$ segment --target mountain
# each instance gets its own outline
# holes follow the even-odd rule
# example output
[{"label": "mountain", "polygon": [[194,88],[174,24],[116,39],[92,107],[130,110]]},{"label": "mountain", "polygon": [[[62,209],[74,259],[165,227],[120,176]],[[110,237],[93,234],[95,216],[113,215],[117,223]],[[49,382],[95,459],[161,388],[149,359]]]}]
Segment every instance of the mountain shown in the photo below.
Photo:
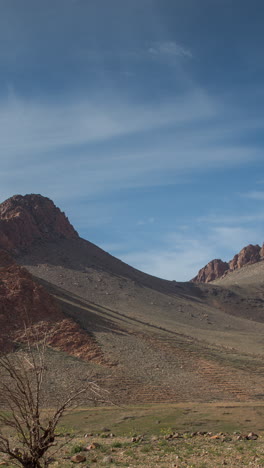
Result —
[{"label": "mountain", "polygon": [[[19,282],[23,275],[32,283],[31,290],[40,291],[46,297],[35,303],[31,291],[29,300],[25,289],[17,288],[21,303],[35,325],[39,327],[44,320],[51,329],[58,329],[55,342],[50,342],[50,358],[55,372],[47,391],[63,392],[69,384],[83,379],[88,372],[110,392],[117,402],[124,403],[212,400],[242,400],[263,398],[264,372],[262,368],[264,322],[263,307],[264,293],[262,285],[249,287],[245,280],[242,288],[234,284],[202,284],[189,282],[181,283],[161,279],[144,273],[124,263],[78,235],[66,217],[52,201],[40,195],[14,196],[0,205],[0,246],[12,256],[13,265],[1,267],[2,282],[7,282],[10,267]],[[14,316],[12,328],[22,329],[18,311]],[[68,328],[68,335],[63,327],[64,320],[69,320],[72,328]],[[2,298],[10,296],[11,285],[2,292]],[[81,338],[87,337],[86,348],[81,346]],[[12,342],[19,339],[11,333]]]},{"label": "mountain", "polygon": [[248,265],[260,262],[264,259],[264,243],[263,246],[249,244],[249,245],[245,247],[228,262],[224,262],[220,259],[215,259],[209,262],[206,266],[199,270],[198,274],[191,281],[195,283],[208,283],[222,277],[222,276]]}]

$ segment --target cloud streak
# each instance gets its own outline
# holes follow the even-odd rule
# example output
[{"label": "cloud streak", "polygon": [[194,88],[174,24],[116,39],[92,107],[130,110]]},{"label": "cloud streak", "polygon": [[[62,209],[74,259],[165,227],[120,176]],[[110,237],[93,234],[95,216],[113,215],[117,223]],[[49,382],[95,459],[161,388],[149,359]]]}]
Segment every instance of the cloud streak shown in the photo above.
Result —
[{"label": "cloud streak", "polygon": [[81,97],[66,101],[49,103],[19,98],[13,95],[0,103],[0,137],[2,154],[8,152],[8,156],[26,152],[54,150],[60,147],[64,148],[69,145],[80,145],[107,140],[117,137],[125,136],[179,124],[185,124],[211,118],[214,112],[213,106],[207,96],[198,90],[194,91],[183,96],[176,97],[173,101],[167,101],[148,106],[122,101],[120,97],[116,95],[104,101],[100,98],[95,99]]},{"label": "cloud streak", "polygon": [[264,199],[264,192],[262,191],[252,191],[245,193],[241,194],[242,197],[247,198],[253,200],[259,201],[263,201]]},{"label": "cloud streak", "polygon": [[163,42],[159,42],[153,43],[150,48],[149,46],[148,53],[151,55],[157,58],[158,57],[173,58],[171,57],[187,58],[191,59],[193,56],[190,50],[182,45],[172,41],[165,41]]},{"label": "cloud streak", "polygon": [[222,106],[199,89],[195,89],[169,102],[165,100],[147,105],[121,101],[120,96],[115,95],[106,100],[81,98],[60,102],[47,103],[21,99],[12,94],[0,106],[0,158],[1,166],[0,181],[2,198],[18,192],[24,193],[38,191],[60,200],[74,197],[93,196],[112,191],[133,188],[173,184],[193,171],[203,171],[225,166],[230,167],[260,158],[263,153],[256,147],[245,147],[238,143],[240,132],[239,124],[233,131],[233,140],[230,141],[229,122],[226,122],[226,135],[223,126]]},{"label": "cloud streak", "polygon": [[214,227],[208,226],[201,236],[192,234],[176,232],[167,234],[163,240],[163,247],[146,249],[129,253],[125,253],[121,251],[117,252],[118,256],[124,261],[145,272],[166,279],[182,281],[188,281],[196,275],[201,268],[214,258],[221,258],[226,261],[230,260],[241,248],[250,243],[261,243],[263,238],[262,229],[224,226]]}]

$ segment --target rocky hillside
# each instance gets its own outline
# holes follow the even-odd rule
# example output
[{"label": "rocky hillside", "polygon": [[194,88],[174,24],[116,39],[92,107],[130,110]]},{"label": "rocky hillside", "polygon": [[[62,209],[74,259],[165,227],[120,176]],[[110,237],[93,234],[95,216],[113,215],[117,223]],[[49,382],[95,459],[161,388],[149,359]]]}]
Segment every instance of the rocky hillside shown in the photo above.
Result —
[{"label": "rocky hillside", "polygon": [[[261,285],[254,289],[230,287],[212,284],[179,283],[165,280],[148,275],[128,265],[86,240],[80,238],[63,213],[48,199],[39,195],[14,196],[0,205],[0,244],[6,251],[0,250],[0,346],[6,350],[25,340],[24,322],[31,324],[34,330],[49,330],[49,356],[52,375],[46,391],[52,397],[65,392],[76,382],[83,382],[87,373],[104,386],[118,403],[185,401],[198,401],[257,399],[262,394],[264,385],[264,368],[255,357],[264,355],[263,335],[264,331],[264,319],[263,312],[264,292]],[[214,266],[215,275],[222,274],[217,261]],[[242,264],[242,256],[237,256],[236,265]]]},{"label": "rocky hillside", "polygon": [[50,199],[39,195],[32,194],[24,196],[16,195],[0,204],[0,248],[16,253],[24,249],[38,241],[49,241],[56,240],[61,238],[70,239],[78,238],[78,234],[68,220],[64,213],[59,210]]},{"label": "rocky hillside", "polygon": [[58,350],[64,351],[71,355],[79,357],[89,360],[93,359],[97,362],[104,362],[102,354],[94,339],[86,332],[73,320],[65,315],[59,306],[53,298],[42,286],[35,282],[29,272],[16,264],[6,252],[0,250],[0,351],[14,349],[15,343],[24,342],[28,337],[28,331],[25,335],[25,330],[33,330],[31,338],[40,333],[48,332],[48,342],[50,346]]},{"label": "rocky hillside", "polygon": [[254,264],[259,262],[263,260],[264,256],[264,243],[263,246],[249,244],[249,245],[245,247],[228,262],[224,262],[220,259],[215,259],[209,262],[206,266],[199,270],[198,274],[190,281],[197,283],[208,283],[222,277],[230,272],[241,268],[247,265]]}]

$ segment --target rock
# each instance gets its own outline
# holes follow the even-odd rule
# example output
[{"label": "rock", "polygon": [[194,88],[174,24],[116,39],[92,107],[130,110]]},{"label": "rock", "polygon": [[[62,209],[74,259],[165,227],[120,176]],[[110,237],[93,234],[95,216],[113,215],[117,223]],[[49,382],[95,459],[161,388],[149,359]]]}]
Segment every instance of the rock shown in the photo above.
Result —
[{"label": "rock", "polygon": [[80,454],[77,454],[71,457],[71,461],[74,463],[82,463],[86,461],[86,457],[85,456]]},{"label": "rock", "polygon": [[102,461],[103,464],[108,464],[113,463],[113,458],[110,456],[105,456]]},{"label": "rock", "polygon": [[216,259],[211,261],[204,267],[200,269],[196,277],[191,280],[192,282],[203,283],[207,283],[219,278],[225,275],[234,270],[239,269],[247,265],[257,263],[263,260],[264,256],[264,243],[263,246],[249,244],[249,245],[245,247],[228,262],[224,262],[220,259]]},{"label": "rock", "polygon": [[218,434],[212,436],[210,436],[210,439],[215,440],[217,440],[221,438],[222,437]]},{"label": "rock", "polygon": [[261,257],[260,254],[261,249],[259,245],[253,245],[249,244],[249,245],[245,247],[236,255],[234,257],[229,263],[229,269],[232,270],[239,269],[243,267],[243,266],[247,264],[251,264],[259,262]]},{"label": "rock", "polygon": [[69,239],[79,238],[78,234],[68,220],[64,213],[59,210],[51,200],[40,195],[31,194],[23,196],[16,195],[0,204],[0,248],[16,253],[28,247],[34,243],[42,240],[51,241],[57,240],[62,238]]},{"label": "rock", "polygon": [[256,440],[258,439],[258,435],[252,432],[251,432],[245,437],[249,440]]},{"label": "rock", "polygon": [[[89,361],[93,359],[100,362],[102,361],[102,353],[99,347],[93,338],[88,335],[74,320],[65,315],[58,304],[50,294],[40,284],[36,283],[32,276],[26,269],[21,267],[14,262],[5,251],[0,250],[0,351],[5,348],[5,351],[12,350],[16,343],[23,343],[29,339],[33,341],[36,334],[44,333],[48,331],[48,340],[47,344],[51,347],[66,352],[70,355]],[[30,328],[32,331],[32,337],[25,333],[25,326],[29,325],[29,317],[30,319]],[[74,334],[74,340],[71,338]]]},{"label": "rock", "polygon": [[100,448],[100,444],[96,442],[91,443],[89,446],[88,445],[85,449],[85,450],[90,451],[90,450],[94,450]]},{"label": "rock", "polygon": [[222,276],[229,268],[228,262],[224,262],[220,259],[215,259],[211,261],[206,265],[206,266],[199,270],[198,275],[190,281],[193,281],[191,282],[203,283],[207,283],[216,279]]},{"label": "rock", "polygon": [[178,433],[177,432],[173,434],[172,437],[174,439],[182,438],[182,436]]},{"label": "rock", "polygon": [[28,322],[28,315],[32,325],[42,322],[42,324],[47,323],[51,319],[55,322],[65,317],[59,307],[51,296],[44,288],[35,282],[29,272],[15,263],[4,251],[0,250],[0,350],[5,346],[5,350],[13,348],[15,341],[23,342],[27,338],[25,335],[25,326]]}]

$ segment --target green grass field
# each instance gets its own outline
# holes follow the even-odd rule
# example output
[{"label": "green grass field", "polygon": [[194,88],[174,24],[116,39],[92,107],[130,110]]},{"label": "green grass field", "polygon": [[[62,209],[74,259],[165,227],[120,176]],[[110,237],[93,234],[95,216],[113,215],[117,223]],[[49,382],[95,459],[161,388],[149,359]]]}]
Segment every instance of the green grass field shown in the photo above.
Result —
[{"label": "green grass field", "polygon": [[205,431],[218,432],[251,431],[264,432],[264,403],[233,403],[217,402],[215,403],[206,403],[172,404],[168,405],[164,404],[96,408],[73,410],[66,415],[62,422],[62,427],[67,430],[71,430],[80,435],[81,433],[92,432],[100,434],[106,426],[118,436],[128,436],[134,433],[141,433],[157,435],[164,433],[170,430],[181,431]]}]

